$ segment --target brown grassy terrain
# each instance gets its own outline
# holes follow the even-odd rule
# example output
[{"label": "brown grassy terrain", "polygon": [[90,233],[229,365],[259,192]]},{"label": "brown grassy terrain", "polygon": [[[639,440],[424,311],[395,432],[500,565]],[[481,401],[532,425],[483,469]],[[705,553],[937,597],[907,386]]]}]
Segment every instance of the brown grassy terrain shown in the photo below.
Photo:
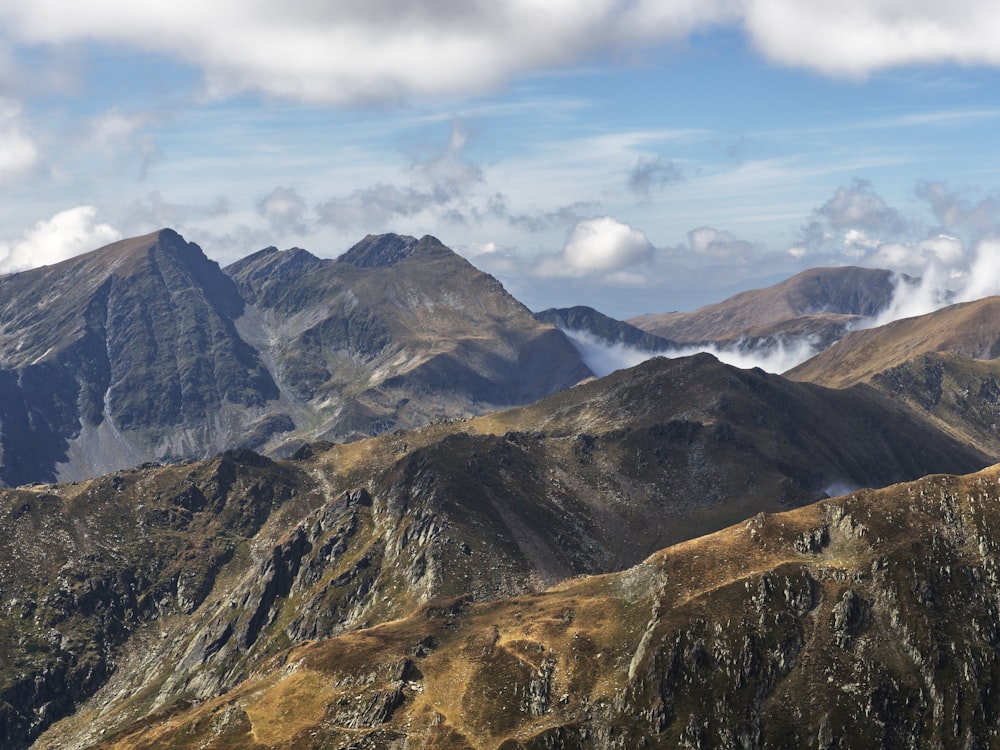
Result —
[{"label": "brown grassy terrain", "polygon": [[780,337],[784,334],[807,333],[820,339],[825,345],[837,339],[853,324],[865,317],[872,316],[888,305],[894,290],[892,275],[888,271],[848,267],[810,269],[771,287],[743,292],[721,302],[709,305],[694,311],[643,315],[626,321],[641,329],[681,344],[730,341],[740,338]]},{"label": "brown grassy terrain", "polygon": [[[533,593],[576,576],[623,570],[664,546],[709,533],[759,513],[784,510],[822,497],[832,483],[885,484],[933,470],[968,471],[984,465],[983,456],[923,423],[870,388],[835,391],[727,366],[705,355],[679,360],[663,359],[566,391],[528,407],[469,420],[452,420],[348,445],[317,445],[288,462],[272,462],[245,451],[211,462],[125,471],[91,482],[0,493],[4,574],[0,596],[16,603],[0,614],[0,632],[10,647],[0,655],[5,679],[0,696],[12,710],[0,717],[6,745],[16,748],[74,707],[78,710],[50,730],[39,748],[89,741],[177,705],[201,704],[258,673],[269,658],[293,646],[396,620],[437,599],[470,597],[477,604]],[[546,671],[530,650],[500,660],[520,675],[524,659]],[[379,700],[397,701],[389,687]],[[14,561],[43,560],[28,567]]]},{"label": "brown grassy terrain", "polygon": [[1000,543],[1000,472],[995,468],[963,478],[938,476],[877,491],[868,491],[776,515],[763,515],[710,536],[675,546],[622,573],[572,580],[547,591],[488,604],[451,600],[429,604],[397,622],[286,650],[238,688],[196,706],[179,705],[95,745],[107,748],[363,748],[417,746],[438,748],[717,747],[806,747],[820,742],[821,747],[991,746],[1000,738],[994,691],[1000,668],[996,647],[1000,578],[995,555]]},{"label": "brown grassy terrain", "polygon": [[877,374],[902,364],[922,354],[950,352],[974,359],[991,360],[1000,355],[1000,298],[990,297],[978,301],[953,305],[925,315],[899,320],[880,327],[852,332],[836,344],[788,372],[787,376],[795,380],[812,382],[835,388],[841,388],[867,381]]}]

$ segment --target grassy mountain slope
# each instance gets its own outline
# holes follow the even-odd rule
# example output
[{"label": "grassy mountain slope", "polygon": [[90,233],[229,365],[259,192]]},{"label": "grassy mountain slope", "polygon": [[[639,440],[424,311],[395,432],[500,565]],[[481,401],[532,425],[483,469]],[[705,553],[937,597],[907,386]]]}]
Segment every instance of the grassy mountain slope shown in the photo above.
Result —
[{"label": "grassy mountain slope", "polygon": [[300,747],[538,748],[811,747],[991,747],[1000,740],[995,688],[1000,678],[997,622],[1000,617],[1000,472],[995,468],[963,478],[935,476],[910,484],[863,492],[776,515],[760,515],[738,526],[664,550],[625,572],[572,580],[540,593],[480,605],[461,598],[431,603],[400,620],[283,651],[235,689],[197,705],[179,703],[98,743],[105,748]]},{"label": "grassy mountain slope", "polygon": [[876,374],[897,366],[919,355],[932,352],[951,352],[977,359],[990,360],[1000,356],[1000,298],[989,297],[977,301],[949,306],[928,314],[899,320],[880,327],[852,332],[840,342],[790,371],[787,376],[797,380],[813,382],[832,387],[844,387],[869,380]]},{"label": "grassy mountain slope", "polygon": [[810,269],[774,286],[740,293],[728,299],[690,312],[641,315],[626,322],[650,333],[684,344],[694,344],[710,342],[730,343],[740,339],[777,339],[806,335],[814,337],[823,348],[842,336],[852,324],[863,318],[873,316],[889,305],[895,288],[893,276],[890,271],[852,267]]},{"label": "grassy mountain slope", "polygon": [[0,737],[8,747],[20,747],[76,704],[83,704],[39,746],[64,747],[153,714],[232,690],[273,655],[295,643],[332,636],[399,618],[437,598],[469,596],[478,602],[529,593],[576,575],[621,570],[668,544],[692,538],[766,510],[781,510],[820,497],[831,478],[854,485],[914,477],[933,470],[965,471],[982,465],[982,456],[890,406],[873,390],[833,391],[728,367],[705,355],[677,361],[658,359],[628,371],[560,393],[531,406],[465,421],[443,422],[355,443],[303,449],[293,461],[274,462],[243,451],[208,462],[133,470],[78,484],[0,491],[4,576],[0,581],[0,635],[10,650],[0,651]]}]

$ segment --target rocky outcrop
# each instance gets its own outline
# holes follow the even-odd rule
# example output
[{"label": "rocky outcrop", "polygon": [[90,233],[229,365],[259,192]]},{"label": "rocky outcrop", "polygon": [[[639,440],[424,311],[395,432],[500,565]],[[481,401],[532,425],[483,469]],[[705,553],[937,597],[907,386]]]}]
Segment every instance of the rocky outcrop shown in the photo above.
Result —
[{"label": "rocky outcrop", "polygon": [[574,384],[592,375],[558,329],[538,322],[492,278],[481,273],[432,237],[369,236],[336,261],[320,259],[301,249],[264,249],[222,270],[195,245],[166,229],[123,241],[54,265],[0,278],[0,486],[82,479],[147,462],[201,459],[235,447],[289,454],[304,442],[321,438],[356,439],[399,427],[414,427],[442,417],[461,417],[528,402]]},{"label": "rocky outcrop", "polygon": [[[401,620],[288,650],[272,670],[167,722],[141,723],[120,734],[108,747],[166,747],[181,736],[194,743],[206,739],[211,718],[244,706],[250,725],[221,735],[230,744],[248,740],[266,706],[286,699],[305,678],[315,691],[314,719],[299,713],[297,730],[332,746],[376,747],[402,743],[445,748],[669,748],[886,747],[988,748],[1000,741],[1000,717],[995,710],[1000,602],[997,551],[1000,534],[1000,476],[995,468],[964,478],[938,476],[876,492],[867,491],[775,516],[762,515],[722,532],[657,553],[635,568],[614,575],[575,579],[546,592],[488,604],[432,603]],[[271,746],[294,746],[297,735],[275,733]]]}]

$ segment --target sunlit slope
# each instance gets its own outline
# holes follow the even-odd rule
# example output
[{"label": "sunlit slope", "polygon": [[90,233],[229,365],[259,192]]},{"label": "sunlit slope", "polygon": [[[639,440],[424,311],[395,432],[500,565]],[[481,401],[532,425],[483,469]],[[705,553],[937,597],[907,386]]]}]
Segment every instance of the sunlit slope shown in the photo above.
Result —
[{"label": "sunlit slope", "polygon": [[667,545],[709,533],[755,515],[802,505],[846,485],[884,484],[934,471],[966,472],[981,467],[986,459],[867,388],[838,391],[726,366],[703,354],[682,360],[659,360],[562,392],[530,406],[468,420],[452,420],[345,445],[315,444],[288,461],[271,461],[248,451],[232,452],[210,461],[123,471],[89,482],[0,491],[0,595],[11,605],[0,613],[1,698],[12,710],[0,715],[0,735],[10,747],[23,747],[50,723],[70,712],[48,746],[65,748],[67,736],[96,738],[182,701],[206,701],[257,673],[268,658],[295,643],[325,638],[396,619],[438,598],[468,596],[480,602],[530,593],[575,576],[622,570]]},{"label": "sunlit slope", "polygon": [[195,706],[181,702],[96,744],[105,748],[298,747],[568,748],[781,747],[988,747],[1000,740],[994,690],[1000,675],[1000,654],[996,647],[1000,594],[1000,477],[996,468],[963,478],[932,476],[914,483],[860,493],[777,515],[762,515],[729,529],[656,553],[639,566],[617,574],[573,580],[542,593],[481,605],[459,598],[431,604],[398,621],[282,652],[236,689]]},{"label": "sunlit slope", "polygon": [[872,317],[889,305],[896,287],[891,271],[851,267],[809,269],[771,287],[743,292],[730,298],[694,311],[643,315],[627,321],[643,330],[682,344],[713,342],[724,343],[740,339],[812,337],[821,348],[840,338],[850,327],[863,319]]}]

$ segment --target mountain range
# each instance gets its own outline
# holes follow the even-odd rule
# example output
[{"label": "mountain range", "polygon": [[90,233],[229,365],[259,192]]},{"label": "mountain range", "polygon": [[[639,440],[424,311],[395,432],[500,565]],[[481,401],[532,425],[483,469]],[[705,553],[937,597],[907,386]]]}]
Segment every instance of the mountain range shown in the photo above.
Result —
[{"label": "mountain range", "polygon": [[[0,489],[0,746],[15,748],[322,748],[989,747],[997,740],[998,500],[1000,397],[994,298],[867,329],[908,279],[864,268],[818,269],[697,311],[618,321],[588,307],[533,313],[433,237],[368,236],[335,260],[268,247],[223,269],[169,229],[0,280],[0,478],[12,488]],[[582,343],[645,353],[695,344],[764,347],[805,337],[824,350],[784,376],[726,366],[708,354],[649,360],[598,379],[584,361]]]},{"label": "mountain range", "polygon": [[224,270],[173,231],[122,241],[61,263],[0,278],[0,481],[8,485],[84,478],[145,462],[203,458],[233,447],[291,452],[307,440],[356,438],[437,419],[463,416],[529,402],[592,376],[562,332],[538,321],[497,283],[433,239],[395,236],[368,237],[336,260],[323,260],[300,249],[259,251]]}]

